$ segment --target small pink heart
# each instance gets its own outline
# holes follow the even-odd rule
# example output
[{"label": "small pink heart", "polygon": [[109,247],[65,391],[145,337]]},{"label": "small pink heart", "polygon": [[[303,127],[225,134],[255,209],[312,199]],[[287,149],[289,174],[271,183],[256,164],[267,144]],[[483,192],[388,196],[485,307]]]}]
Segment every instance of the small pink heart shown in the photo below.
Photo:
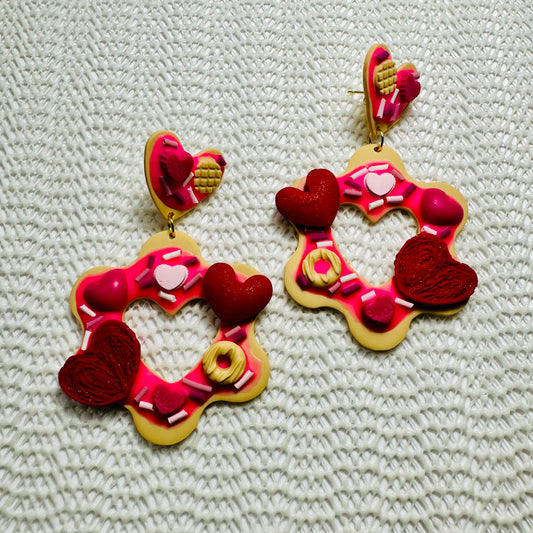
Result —
[{"label": "small pink heart", "polygon": [[174,180],[178,186],[181,186],[185,179],[188,177],[192,170],[194,163],[193,157],[185,151],[182,153],[161,156],[160,162],[162,167],[167,174],[169,176]]},{"label": "small pink heart", "polygon": [[421,88],[420,84],[415,77],[415,74],[411,71],[398,71],[397,76],[397,85],[399,92],[400,100],[407,103],[412,101],[419,95]]},{"label": "small pink heart", "polygon": [[460,204],[441,190],[433,188],[423,190],[421,201],[421,212],[423,220],[436,225],[457,225],[462,219],[464,214],[463,209]]},{"label": "small pink heart", "polygon": [[154,279],[160,287],[166,290],[173,290],[180,287],[186,280],[188,276],[188,269],[182,265],[175,265],[161,264],[156,267],[154,271]]},{"label": "small pink heart", "polygon": [[380,174],[371,172],[368,172],[365,177],[364,184],[368,191],[377,196],[384,196],[390,192],[394,187],[396,183],[396,179],[391,173],[385,172]]},{"label": "small pink heart", "polygon": [[181,390],[172,388],[164,384],[160,384],[155,389],[153,395],[153,404],[156,411],[163,416],[169,416],[177,412],[185,404],[185,395]]},{"label": "small pink heart", "polygon": [[392,320],[394,312],[394,303],[391,297],[381,293],[374,298],[365,302],[362,307],[363,318],[365,319],[370,326],[380,327],[388,325]]},{"label": "small pink heart", "polygon": [[84,298],[89,305],[94,308],[101,311],[123,311],[127,303],[128,293],[127,279],[125,273],[120,269],[114,269],[107,272],[100,278],[87,284],[84,290]]}]

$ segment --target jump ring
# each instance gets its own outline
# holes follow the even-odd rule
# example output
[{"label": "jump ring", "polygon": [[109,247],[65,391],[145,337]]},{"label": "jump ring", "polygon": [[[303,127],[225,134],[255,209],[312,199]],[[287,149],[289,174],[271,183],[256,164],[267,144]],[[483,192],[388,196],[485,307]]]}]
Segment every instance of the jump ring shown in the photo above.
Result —
[{"label": "jump ring", "polygon": [[170,238],[175,238],[176,234],[175,232],[174,219],[174,214],[173,212],[169,212],[167,217],[168,223],[168,229]]},{"label": "jump ring", "polygon": [[[379,147],[378,145],[374,150],[378,152],[382,150],[384,143],[384,135],[383,131],[379,128],[377,128],[378,133],[379,131],[380,137],[380,142]],[[372,141],[372,137],[369,133],[368,140],[369,144],[373,144]]]}]

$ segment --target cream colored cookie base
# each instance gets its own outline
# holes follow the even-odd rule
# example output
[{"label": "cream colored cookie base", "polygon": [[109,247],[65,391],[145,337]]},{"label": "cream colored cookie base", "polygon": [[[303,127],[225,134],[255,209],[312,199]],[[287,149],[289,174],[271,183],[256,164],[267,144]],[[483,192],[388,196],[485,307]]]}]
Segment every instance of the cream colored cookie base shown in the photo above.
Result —
[{"label": "cream colored cookie base", "polygon": [[[207,406],[217,401],[244,402],[254,398],[264,390],[269,379],[270,369],[268,357],[257,341],[254,334],[255,319],[247,331],[246,343],[248,355],[253,357],[260,363],[261,372],[256,374],[257,378],[253,387],[237,393],[230,392],[214,394],[207,402],[197,408],[188,418],[176,425],[168,427],[153,424],[128,405],[123,405],[132,415],[135,425],[143,437],[156,444],[165,445],[171,445],[183,440],[196,428],[199,418]],[[202,257],[197,243],[189,236],[181,232],[176,232],[176,237],[171,239],[167,230],[156,234],[144,243],[137,258],[130,266],[142,257],[152,252],[169,247],[176,247],[188,251],[197,257],[202,265],[210,265]],[[72,312],[83,327],[78,311],[75,297],[77,288],[84,278],[117,268],[101,266],[93,268],[85,272],[75,283],[70,295],[70,305]],[[261,274],[249,265],[235,263],[230,265],[238,272],[248,276]],[[169,314],[176,314],[181,309],[178,308]],[[218,337],[213,342],[223,339]]]},{"label": "cream colored cookie base", "polygon": [[[364,346],[370,349],[380,351],[388,350],[396,346],[405,338],[412,320],[422,313],[430,313],[435,315],[446,316],[453,315],[462,309],[464,305],[456,308],[443,311],[423,310],[415,310],[410,313],[392,330],[385,332],[375,332],[356,319],[341,301],[304,291],[298,285],[296,281],[296,275],[305,250],[305,237],[298,231],[299,238],[297,250],[290,258],[285,269],[285,285],[292,298],[303,306],[311,308],[328,307],[338,310],[345,316],[353,336]],[[408,179],[420,188],[439,188],[459,202],[464,211],[463,219],[457,228],[456,235],[464,228],[468,214],[466,201],[459,191],[447,183],[425,183],[414,180],[408,175],[401,159],[395,151],[385,145],[380,152],[375,150],[380,145],[368,144],[357,150],[351,158],[346,169],[342,174],[346,174],[358,167],[370,162],[388,161]],[[375,223],[384,215],[373,215],[362,211],[371,223]],[[305,181],[305,177],[294,183],[294,187],[303,188]],[[391,285],[393,280],[389,281],[378,288],[387,290]],[[453,242],[450,247],[450,254],[457,259]],[[398,206],[397,209],[402,209],[412,214],[412,210],[404,206]],[[363,277],[359,275],[359,279],[366,283]],[[342,247],[342,242],[336,244]],[[417,234],[421,228],[417,227]],[[352,266],[356,272],[357,268]]]}]

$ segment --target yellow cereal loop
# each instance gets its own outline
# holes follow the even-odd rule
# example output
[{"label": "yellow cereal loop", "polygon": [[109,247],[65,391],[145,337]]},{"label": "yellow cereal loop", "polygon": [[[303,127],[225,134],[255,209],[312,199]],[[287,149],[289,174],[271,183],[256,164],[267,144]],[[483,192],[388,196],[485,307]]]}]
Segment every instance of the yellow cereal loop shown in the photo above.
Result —
[{"label": "yellow cereal loop", "polygon": [[[229,341],[223,341],[212,344],[203,357],[203,369],[210,380],[218,383],[227,384],[234,384],[242,375],[246,365],[246,358],[244,352],[241,347],[234,343]],[[228,367],[223,367],[218,364],[218,359],[222,356],[228,358],[230,363]]]},{"label": "yellow cereal loop", "polygon": [[[303,261],[302,270],[304,275],[312,285],[319,287],[323,287],[331,285],[339,278],[341,271],[341,261],[337,254],[325,248],[319,248],[310,252]],[[321,273],[316,272],[315,265],[321,259],[326,261],[331,265],[327,272]]]}]

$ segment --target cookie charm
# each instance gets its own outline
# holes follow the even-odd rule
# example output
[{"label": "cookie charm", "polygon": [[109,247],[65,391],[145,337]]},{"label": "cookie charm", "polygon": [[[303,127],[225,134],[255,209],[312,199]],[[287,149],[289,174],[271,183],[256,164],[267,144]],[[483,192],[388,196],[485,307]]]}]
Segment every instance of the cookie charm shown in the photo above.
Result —
[{"label": "cookie charm", "polygon": [[[453,242],[467,220],[467,202],[456,189],[445,183],[425,183],[412,179],[408,174],[398,154],[387,146],[371,144],[358,149],[350,160],[347,168],[339,177],[324,169],[316,169],[290,187],[280,190],[275,197],[278,211],[293,224],[298,233],[298,248],[286,264],[285,283],[288,293],[299,303],[309,308],[330,307],[343,313],[355,338],[363,345],[374,350],[387,350],[397,345],[405,338],[411,321],[421,313],[448,315],[456,313],[465,305],[477,286],[477,276],[469,266],[457,260]],[[418,234],[407,241],[395,257],[393,277],[382,286],[373,286],[345,261],[335,241],[332,226],[341,204],[352,204],[359,208],[373,224],[393,209],[405,209],[417,220]],[[401,94],[397,83],[416,71],[410,64],[404,65],[392,74],[389,51],[383,44],[370,48],[364,68],[365,85],[370,73],[374,72],[371,92],[381,90],[380,98],[388,100],[391,94]],[[382,104],[367,95],[367,117],[382,119],[379,109]],[[408,102],[401,98],[394,111],[388,115],[388,128],[396,121]],[[385,123],[369,122],[370,134],[374,135],[371,127],[380,128]],[[419,87],[409,92],[408,96],[416,97]]]},{"label": "cookie charm", "polygon": [[[157,444],[173,444],[186,438],[195,428],[201,415],[207,406],[216,401],[242,402],[254,398],[265,388],[269,375],[269,361],[254,337],[254,322],[257,315],[268,303],[272,295],[272,285],[268,279],[247,265],[209,264],[203,259],[196,241],[172,228],[152,236],[143,246],[136,260],[128,266],[119,268],[97,267],[83,274],[74,285],[70,299],[71,310],[84,328],[81,348],[66,361],[59,373],[59,384],[67,395],[80,403],[97,406],[121,404],[130,412],[139,431],[147,440]],[[134,333],[124,322],[124,313],[129,304],[138,299],[154,300],[166,313],[175,314],[191,300],[206,299],[220,320],[219,328],[211,345],[195,367],[176,383],[166,382],[142,361],[141,347]],[[163,214],[181,216],[217,188],[223,173],[225,163],[220,153],[211,149],[196,156],[187,154],[173,133],[163,131],[151,136],[146,146],[145,163],[148,186],[156,204]]]}]

